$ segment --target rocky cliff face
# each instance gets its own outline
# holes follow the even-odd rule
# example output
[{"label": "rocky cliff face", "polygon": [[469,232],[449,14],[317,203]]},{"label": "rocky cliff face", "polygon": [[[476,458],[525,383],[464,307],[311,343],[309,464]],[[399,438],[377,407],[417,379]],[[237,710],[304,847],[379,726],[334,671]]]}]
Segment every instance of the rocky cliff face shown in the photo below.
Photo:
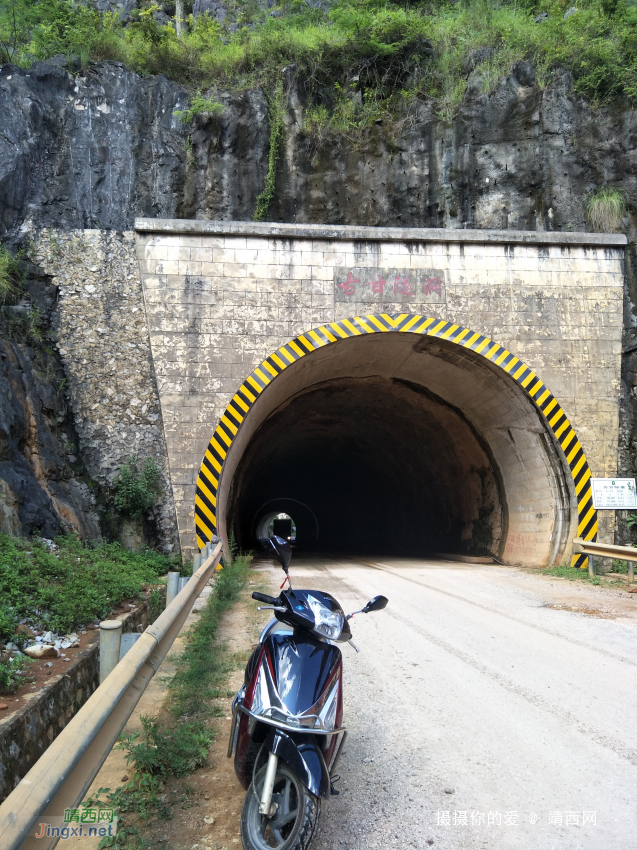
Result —
[{"label": "rocky cliff face", "polygon": [[[65,395],[66,380],[62,364],[50,346],[40,341],[24,342],[24,334],[4,321],[0,325],[0,531],[18,536],[36,533],[51,539],[62,531],[74,531],[84,539],[99,540],[101,536],[99,520],[95,509],[97,488],[88,476],[79,453],[73,416]],[[32,300],[42,311],[44,322],[54,306],[56,291],[45,279],[35,277],[27,281],[27,289]]]},{"label": "rocky cliff face", "polygon": [[[479,69],[473,73],[465,100],[454,120],[443,120],[428,103],[417,104],[394,122],[380,121],[364,132],[342,136],[307,132],[304,122],[305,88],[292,66],[282,71],[288,93],[284,139],[277,168],[276,190],[267,218],[280,221],[405,226],[585,230],[584,198],[603,185],[622,186],[628,194],[632,211],[637,207],[637,112],[622,104],[597,110],[573,94],[569,76],[564,72],[547,90],[537,86],[532,65],[520,61],[492,92],[484,92]],[[259,89],[240,96],[220,95],[226,109],[219,116],[199,115],[191,125],[180,124],[174,113],[189,102],[186,90],[162,77],[142,78],[116,63],[105,61],[75,76],[61,68],[39,63],[27,70],[5,65],[0,70],[0,235],[18,242],[28,227],[128,229],[136,216],[206,218],[250,220],[267,171],[269,142],[268,103]],[[634,211],[623,225],[632,242],[627,255],[626,348],[620,454],[620,471],[634,475],[637,447],[637,426],[633,410],[637,405],[637,323],[633,306],[637,298],[634,252],[636,220]],[[17,376],[29,374],[26,361],[6,356]]]},{"label": "rocky cliff face", "polygon": [[[287,221],[383,225],[585,230],[583,199],[601,185],[622,185],[637,202],[637,112],[621,105],[595,111],[583,99],[573,97],[569,77],[564,73],[549,89],[538,88],[531,64],[519,61],[492,93],[485,93],[477,71],[459,113],[451,122],[437,117],[430,104],[417,105],[394,123],[381,122],[359,135],[317,138],[304,130],[304,85],[289,67],[283,73],[289,91],[285,139],[269,218]],[[40,62],[27,71],[6,64],[0,71],[0,183],[3,231],[15,231],[28,218],[41,226],[130,229],[136,216],[250,219],[266,175],[269,133],[266,96],[259,90],[220,98],[226,108],[220,116],[197,115],[193,126],[180,124],[173,112],[186,107],[187,91],[162,77],[141,78],[117,63],[104,62],[77,76]]]},{"label": "rocky cliff face", "polygon": [[60,68],[38,63],[27,71],[6,65],[0,70],[0,124],[3,130],[0,145],[0,194],[2,198],[1,227],[12,232],[27,219],[59,227],[124,229],[142,209],[151,215],[175,214],[182,192],[186,136],[172,111],[187,104],[185,92],[162,77],[142,79],[114,62],[90,68],[83,77],[76,77]]}]

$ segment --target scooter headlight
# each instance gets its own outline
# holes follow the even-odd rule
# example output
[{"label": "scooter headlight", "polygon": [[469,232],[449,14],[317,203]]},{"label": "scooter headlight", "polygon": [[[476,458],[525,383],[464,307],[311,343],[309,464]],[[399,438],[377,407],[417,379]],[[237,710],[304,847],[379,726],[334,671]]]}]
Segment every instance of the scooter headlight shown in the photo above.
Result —
[{"label": "scooter headlight", "polygon": [[307,599],[307,603],[312,611],[314,618],[314,631],[329,639],[336,640],[340,637],[344,624],[344,618],[342,613],[332,611],[320,602],[319,600],[308,594]]}]

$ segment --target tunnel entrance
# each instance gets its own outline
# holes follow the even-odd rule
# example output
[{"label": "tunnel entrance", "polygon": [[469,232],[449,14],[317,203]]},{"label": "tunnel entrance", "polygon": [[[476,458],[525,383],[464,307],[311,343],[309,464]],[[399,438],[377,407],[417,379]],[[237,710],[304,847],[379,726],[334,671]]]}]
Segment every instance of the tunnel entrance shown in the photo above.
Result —
[{"label": "tunnel entrance", "polygon": [[[317,522],[308,512],[299,514],[295,544],[299,550],[320,550],[326,552],[384,553],[421,555],[436,552],[499,553],[503,524],[503,502],[499,477],[487,444],[461,412],[425,388],[406,381],[377,377],[339,379],[303,390],[276,410],[255,434],[237,469],[231,511],[236,540],[245,548],[254,548],[263,532],[264,518],[269,516],[271,494],[287,493],[289,498],[310,503]],[[295,502],[288,501],[290,513]],[[316,522],[322,531],[316,535]]]},{"label": "tunnel entrance", "polygon": [[294,517],[298,549],[307,551],[421,555],[438,553],[489,554],[507,563],[544,567],[565,560],[573,536],[595,537],[597,520],[590,497],[589,472],[584,453],[562,409],[538,377],[524,363],[491,340],[456,325],[418,316],[380,314],[334,323],[301,336],[282,347],[249,376],[229,404],[206,453],[198,480],[195,519],[200,542],[217,532],[226,539],[232,531],[242,548],[256,548],[266,517],[280,511]]}]

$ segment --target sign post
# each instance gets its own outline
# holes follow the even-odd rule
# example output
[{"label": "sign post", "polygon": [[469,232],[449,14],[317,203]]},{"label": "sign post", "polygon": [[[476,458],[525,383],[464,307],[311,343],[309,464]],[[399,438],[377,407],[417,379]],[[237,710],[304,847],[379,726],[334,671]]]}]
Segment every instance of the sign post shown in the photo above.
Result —
[{"label": "sign post", "polygon": [[[591,478],[593,498],[593,507],[599,510],[632,510],[637,509],[637,492],[635,478]],[[627,560],[628,580],[631,584],[634,580],[634,562]],[[589,556],[589,575],[593,575],[592,566],[592,556]]]}]

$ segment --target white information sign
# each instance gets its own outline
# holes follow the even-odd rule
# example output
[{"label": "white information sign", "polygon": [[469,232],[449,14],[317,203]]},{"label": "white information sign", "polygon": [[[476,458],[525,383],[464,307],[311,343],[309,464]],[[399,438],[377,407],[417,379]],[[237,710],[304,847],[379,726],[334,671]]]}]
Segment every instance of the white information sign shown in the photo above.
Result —
[{"label": "white information sign", "polygon": [[635,478],[592,478],[593,505],[596,509],[609,510],[637,509],[637,494]]}]

